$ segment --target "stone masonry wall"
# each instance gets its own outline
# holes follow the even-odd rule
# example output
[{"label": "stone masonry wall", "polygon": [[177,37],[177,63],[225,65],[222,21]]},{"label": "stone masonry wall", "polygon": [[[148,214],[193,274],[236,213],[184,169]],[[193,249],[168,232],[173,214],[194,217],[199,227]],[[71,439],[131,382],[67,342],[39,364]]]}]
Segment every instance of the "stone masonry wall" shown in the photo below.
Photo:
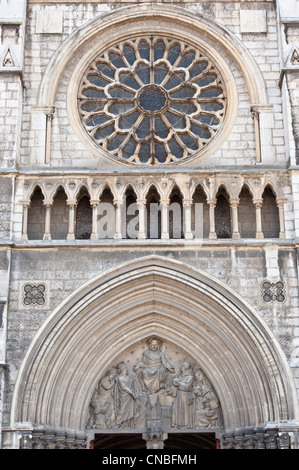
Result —
[{"label": "stone masonry wall", "polygon": [[21,113],[23,98],[23,90],[19,75],[12,73],[2,73],[0,76],[0,166],[3,168],[15,168],[19,157],[19,152],[21,120]]}]

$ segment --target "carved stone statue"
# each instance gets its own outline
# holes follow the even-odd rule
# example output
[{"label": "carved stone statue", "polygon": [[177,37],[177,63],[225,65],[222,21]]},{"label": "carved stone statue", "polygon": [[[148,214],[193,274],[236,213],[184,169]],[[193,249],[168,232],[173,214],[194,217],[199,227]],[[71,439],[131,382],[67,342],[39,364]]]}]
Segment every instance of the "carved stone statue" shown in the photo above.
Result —
[{"label": "carved stone statue", "polygon": [[191,366],[188,362],[184,362],[181,367],[181,374],[177,377],[173,379],[173,388],[171,393],[175,397],[172,408],[172,426],[180,428],[193,428],[193,395],[192,395],[194,379],[194,375]]},{"label": "carved stone statue", "polygon": [[219,402],[216,396],[216,394],[205,385],[194,387],[194,393],[196,397],[195,408],[195,417],[194,415],[195,423],[195,427],[211,427],[216,425],[216,421],[218,417]]},{"label": "carved stone statue", "polygon": [[128,372],[127,366],[122,362],[119,366],[120,373],[116,380],[116,388],[115,393],[116,403],[116,427],[134,427],[134,423],[137,417],[138,409],[138,396],[140,393],[138,389],[138,384]]},{"label": "carved stone statue", "polygon": [[130,429],[147,430],[150,436],[156,436],[155,439],[149,439],[154,447],[163,445],[163,440],[156,439],[158,430],[165,434],[172,428],[181,429],[194,429],[217,427],[221,426],[222,420],[220,402],[212,385],[205,373],[195,364],[182,359],[175,347],[172,355],[172,359],[176,353],[175,365],[178,373],[175,377],[175,368],[170,364],[161,348],[161,341],[152,336],[148,341],[148,349],[141,355],[137,347],[133,352],[136,356],[125,357],[123,362],[111,369],[99,381],[90,403],[90,418],[87,426],[98,429]]},{"label": "carved stone statue", "polygon": [[161,342],[156,338],[154,337],[149,339],[148,344],[148,350],[144,352],[141,361],[134,366],[134,370],[142,380],[146,391],[151,394],[157,392],[166,387],[167,372],[171,372],[174,373],[174,369],[167,360],[164,353],[160,351]]},{"label": "carved stone statue", "polygon": [[91,410],[90,425],[95,428],[103,429],[113,427],[115,423],[114,402],[114,390],[115,382],[117,375],[117,370],[118,369],[114,368],[109,371],[107,375],[100,380],[97,387],[92,399],[90,408]]}]

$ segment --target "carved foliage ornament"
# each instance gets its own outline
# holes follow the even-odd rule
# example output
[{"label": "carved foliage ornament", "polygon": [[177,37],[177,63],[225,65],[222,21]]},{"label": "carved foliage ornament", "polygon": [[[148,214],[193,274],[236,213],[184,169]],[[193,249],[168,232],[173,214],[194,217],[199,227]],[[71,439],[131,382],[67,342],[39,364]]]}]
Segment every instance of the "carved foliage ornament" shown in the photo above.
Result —
[{"label": "carved foliage ornament", "polygon": [[110,47],[98,56],[89,66],[85,72],[79,88],[78,99],[78,107],[81,120],[86,132],[96,144],[118,159],[140,164],[165,164],[179,161],[197,153],[207,146],[221,128],[225,114],[226,104],[226,91],[219,72],[210,58],[195,47],[182,41],[159,36],[151,37],[144,36],[120,42]]},{"label": "carved foliage ornament", "polygon": [[162,343],[155,337],[148,340],[148,349],[143,352],[141,359],[130,368],[123,362],[110,369],[106,375],[100,379],[91,400],[88,427],[99,429],[117,429],[121,428],[140,429],[186,429],[211,428],[221,426],[221,412],[219,400],[209,380],[198,366],[193,366],[187,361],[183,361],[177,371],[170,363],[162,349]]}]

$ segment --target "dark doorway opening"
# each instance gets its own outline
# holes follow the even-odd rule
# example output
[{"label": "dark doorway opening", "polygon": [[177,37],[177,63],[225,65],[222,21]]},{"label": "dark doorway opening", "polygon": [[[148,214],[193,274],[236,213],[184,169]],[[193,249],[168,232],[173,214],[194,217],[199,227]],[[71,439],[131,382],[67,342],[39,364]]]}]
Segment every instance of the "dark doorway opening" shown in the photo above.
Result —
[{"label": "dark doorway opening", "polygon": [[94,449],[105,450],[139,450],[146,449],[146,441],[142,439],[142,434],[134,434],[129,433],[127,434],[96,434],[94,441]]},{"label": "dark doorway opening", "polygon": [[168,438],[164,442],[164,450],[188,450],[211,449],[217,449],[217,443],[216,438],[214,433],[174,433],[172,434],[168,434]]},{"label": "dark doorway opening", "polygon": [[[188,450],[211,449],[217,449],[217,441],[214,433],[170,433],[164,443],[164,450]],[[142,434],[127,433],[125,434],[96,434],[93,445],[93,449],[106,450],[139,450],[146,449],[146,441],[142,438]]]}]

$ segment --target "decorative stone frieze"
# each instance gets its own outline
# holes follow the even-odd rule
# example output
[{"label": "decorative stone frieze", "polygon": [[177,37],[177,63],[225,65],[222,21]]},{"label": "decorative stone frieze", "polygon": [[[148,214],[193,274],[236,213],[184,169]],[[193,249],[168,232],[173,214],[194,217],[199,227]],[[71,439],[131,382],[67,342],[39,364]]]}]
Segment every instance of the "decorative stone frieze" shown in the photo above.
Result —
[{"label": "decorative stone frieze", "polygon": [[[23,187],[23,196],[20,201],[23,209],[23,220],[21,237],[24,241],[28,240],[28,219],[32,204],[32,198],[36,189],[40,189],[43,199],[44,215],[39,214],[35,208],[34,213],[39,225],[43,222],[43,240],[51,241],[53,237],[52,226],[59,223],[54,219],[55,199],[59,190],[64,192],[66,199],[65,216],[68,220],[68,231],[63,238],[69,240],[75,240],[75,223],[80,224],[80,220],[76,220],[76,211],[83,191],[85,195],[89,200],[90,214],[90,237],[84,237],[93,241],[103,238],[112,238],[119,240],[126,237],[126,231],[125,227],[128,209],[126,200],[128,188],[132,191],[138,213],[139,231],[135,236],[128,236],[140,240],[149,238],[146,228],[148,222],[146,213],[149,209],[149,201],[153,188],[155,189],[161,214],[161,238],[167,241],[170,237],[169,216],[170,211],[174,209],[171,198],[173,194],[179,194],[180,204],[179,210],[184,221],[180,221],[179,235],[172,238],[183,238],[190,240],[203,237],[203,230],[198,230],[194,227],[196,204],[194,200],[197,189],[201,189],[205,199],[204,203],[209,205],[209,225],[208,230],[210,239],[216,239],[215,212],[217,205],[217,196],[225,190],[231,213],[228,219],[230,226],[223,232],[228,234],[226,238],[240,239],[244,233],[240,234],[240,224],[246,222],[239,206],[241,193],[244,188],[248,190],[247,206],[255,206],[255,227],[251,228],[251,233],[255,231],[255,239],[264,239],[265,224],[277,224],[277,234],[274,238],[286,238],[285,217],[285,206],[289,199],[283,197],[285,185],[289,183],[287,176],[263,174],[259,179],[256,175],[220,174],[216,175],[209,173],[202,176],[192,174],[185,176],[178,174],[172,174],[167,177],[160,175],[153,177],[128,175],[102,177],[98,176],[86,177],[82,176],[58,178],[54,177],[39,178],[38,182],[33,178],[24,180]],[[107,207],[102,204],[110,204],[109,222],[113,221],[113,226],[109,231],[109,235],[103,235],[97,226],[97,222]],[[266,188],[272,188],[274,208],[269,216],[263,217],[263,212],[268,210],[268,200],[264,198]],[[111,198],[110,202],[104,198],[105,191],[110,191]],[[223,238],[219,232],[218,238]],[[275,210],[277,214],[275,223]]]},{"label": "decorative stone frieze", "polygon": [[52,428],[46,427],[48,428],[37,428],[32,430],[31,433],[27,433],[21,436],[20,443],[20,449],[31,449],[35,450],[39,449],[46,449],[50,450],[61,449],[75,449],[73,450],[86,449],[87,447],[87,438],[83,433],[81,435],[70,430]]}]

